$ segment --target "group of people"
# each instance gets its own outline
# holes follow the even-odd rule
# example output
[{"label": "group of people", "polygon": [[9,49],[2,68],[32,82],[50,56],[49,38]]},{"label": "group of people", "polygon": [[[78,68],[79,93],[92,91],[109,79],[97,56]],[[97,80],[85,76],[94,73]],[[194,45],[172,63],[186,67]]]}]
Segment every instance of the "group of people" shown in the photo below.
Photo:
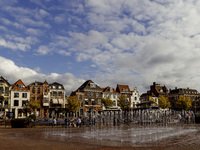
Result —
[{"label": "group of people", "polygon": [[81,118],[73,119],[75,118],[68,119],[70,118],[65,118],[65,121],[64,119],[66,127],[70,127],[68,126],[75,127],[79,127],[77,128],[81,127],[81,121],[82,123]]},{"label": "group of people", "polygon": [[187,124],[191,123],[195,123],[195,115],[193,111],[189,111],[185,114],[185,118],[183,118],[179,112],[178,117],[179,123],[183,122],[185,120],[186,125]]}]

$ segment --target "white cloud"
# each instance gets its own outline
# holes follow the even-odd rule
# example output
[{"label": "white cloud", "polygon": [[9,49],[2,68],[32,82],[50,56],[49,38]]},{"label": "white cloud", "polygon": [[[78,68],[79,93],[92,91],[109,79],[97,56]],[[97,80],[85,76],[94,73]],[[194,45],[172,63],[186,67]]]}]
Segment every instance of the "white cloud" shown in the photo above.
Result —
[{"label": "white cloud", "polygon": [[71,53],[64,50],[60,50],[58,53],[62,55],[69,56],[71,55]]},{"label": "white cloud", "polygon": [[39,29],[27,28],[27,33],[32,34],[30,35],[41,36],[41,34],[44,32]]},{"label": "white cloud", "polygon": [[18,50],[25,51],[31,48],[31,46],[27,44],[15,42],[7,41],[1,37],[0,38],[0,46],[7,48],[9,48],[13,50]]},{"label": "white cloud", "polygon": [[48,48],[50,47],[44,46],[43,45],[39,47],[37,51],[38,54],[43,55],[47,55],[51,50]]}]

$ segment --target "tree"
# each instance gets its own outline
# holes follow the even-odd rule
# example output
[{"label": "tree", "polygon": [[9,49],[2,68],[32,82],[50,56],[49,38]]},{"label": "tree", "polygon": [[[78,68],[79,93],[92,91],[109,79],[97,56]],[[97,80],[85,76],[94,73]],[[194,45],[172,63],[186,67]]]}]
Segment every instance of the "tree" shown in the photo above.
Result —
[{"label": "tree", "polygon": [[37,112],[36,114],[38,108],[39,109],[41,107],[40,104],[40,100],[31,100],[29,103],[29,107],[32,108],[33,112],[34,110],[35,116],[37,116]]},{"label": "tree", "polygon": [[176,107],[180,109],[187,110],[192,106],[192,105],[191,101],[189,97],[181,96],[180,95],[176,103]]},{"label": "tree", "polygon": [[73,112],[74,114],[79,107],[80,107],[80,103],[74,96],[70,96],[67,100],[68,100],[68,104],[66,104],[66,108],[68,111],[69,112]]},{"label": "tree", "polygon": [[124,110],[130,107],[130,104],[127,98],[128,97],[124,95],[120,95],[122,96],[119,96],[118,100],[118,104],[122,110]]},{"label": "tree", "polygon": [[154,102],[154,103],[157,107],[157,103],[156,100],[152,97],[150,95],[149,100],[150,101]]},{"label": "tree", "polygon": [[160,107],[163,109],[169,108],[170,104],[171,103],[167,100],[168,99],[163,96],[159,96],[158,100],[159,106]]},{"label": "tree", "polygon": [[114,103],[113,102],[110,98],[109,96],[106,98],[101,98],[102,105],[103,103],[106,109],[107,109],[112,106],[113,106]]}]

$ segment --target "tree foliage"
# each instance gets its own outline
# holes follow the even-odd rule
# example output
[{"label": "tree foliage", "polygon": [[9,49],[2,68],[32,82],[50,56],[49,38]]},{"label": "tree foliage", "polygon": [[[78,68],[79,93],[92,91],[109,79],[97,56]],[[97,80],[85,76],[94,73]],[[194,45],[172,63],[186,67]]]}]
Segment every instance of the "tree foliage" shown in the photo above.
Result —
[{"label": "tree foliage", "polygon": [[118,104],[122,110],[124,110],[130,107],[130,104],[128,100],[127,102],[127,96],[123,95],[119,96],[118,100]]},{"label": "tree foliage", "polygon": [[180,109],[187,110],[192,106],[192,105],[191,101],[189,97],[181,96],[180,95],[176,103],[176,107]]},{"label": "tree foliage", "polygon": [[40,107],[40,100],[31,100],[29,103],[29,107],[33,109],[34,110],[41,108]]},{"label": "tree foliage", "polygon": [[40,108],[41,107],[40,102],[40,100],[31,100],[28,105],[29,105],[30,109],[31,107],[33,111],[34,109],[35,115],[36,117],[36,110]]},{"label": "tree foliage", "polygon": [[68,104],[66,104],[66,108],[69,112],[73,112],[74,113],[80,106],[80,102],[77,100],[79,99],[77,99],[73,96],[72,96],[68,97],[67,101],[68,99]]},{"label": "tree foliage", "polygon": [[160,108],[164,109],[169,108],[170,104],[171,103],[167,100],[168,99],[163,96],[159,96],[158,100],[159,106]]},{"label": "tree foliage", "polygon": [[155,103],[156,104],[157,104],[156,100],[152,97],[150,95],[149,100],[150,101],[151,101]]},{"label": "tree foliage", "polygon": [[107,109],[112,106],[113,106],[114,102],[111,100],[109,96],[106,98],[101,98],[102,105],[103,103],[105,107]]}]

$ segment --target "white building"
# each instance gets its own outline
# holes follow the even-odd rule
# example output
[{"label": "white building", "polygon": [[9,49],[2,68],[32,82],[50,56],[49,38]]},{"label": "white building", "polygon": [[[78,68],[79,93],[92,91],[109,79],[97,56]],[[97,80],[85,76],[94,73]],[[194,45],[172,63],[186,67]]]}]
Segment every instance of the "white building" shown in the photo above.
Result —
[{"label": "white building", "polygon": [[[113,106],[108,109],[109,110],[120,110],[120,108],[117,104],[117,101],[120,95],[116,90],[113,89],[115,88],[112,88],[108,86],[109,87],[103,88],[103,92],[102,97],[105,98],[109,97],[113,102]],[[103,110],[107,110],[106,109],[103,105]]]},{"label": "white building", "polygon": [[137,108],[137,104],[141,103],[140,99],[140,95],[136,87],[135,87],[133,91],[131,91],[131,108]]},{"label": "white building", "polygon": [[13,113],[14,116],[12,117],[17,118],[24,118],[28,115],[26,109],[27,111],[27,106],[29,102],[30,98],[30,93],[28,89],[23,82],[19,79],[13,86],[11,90],[11,109]]}]

